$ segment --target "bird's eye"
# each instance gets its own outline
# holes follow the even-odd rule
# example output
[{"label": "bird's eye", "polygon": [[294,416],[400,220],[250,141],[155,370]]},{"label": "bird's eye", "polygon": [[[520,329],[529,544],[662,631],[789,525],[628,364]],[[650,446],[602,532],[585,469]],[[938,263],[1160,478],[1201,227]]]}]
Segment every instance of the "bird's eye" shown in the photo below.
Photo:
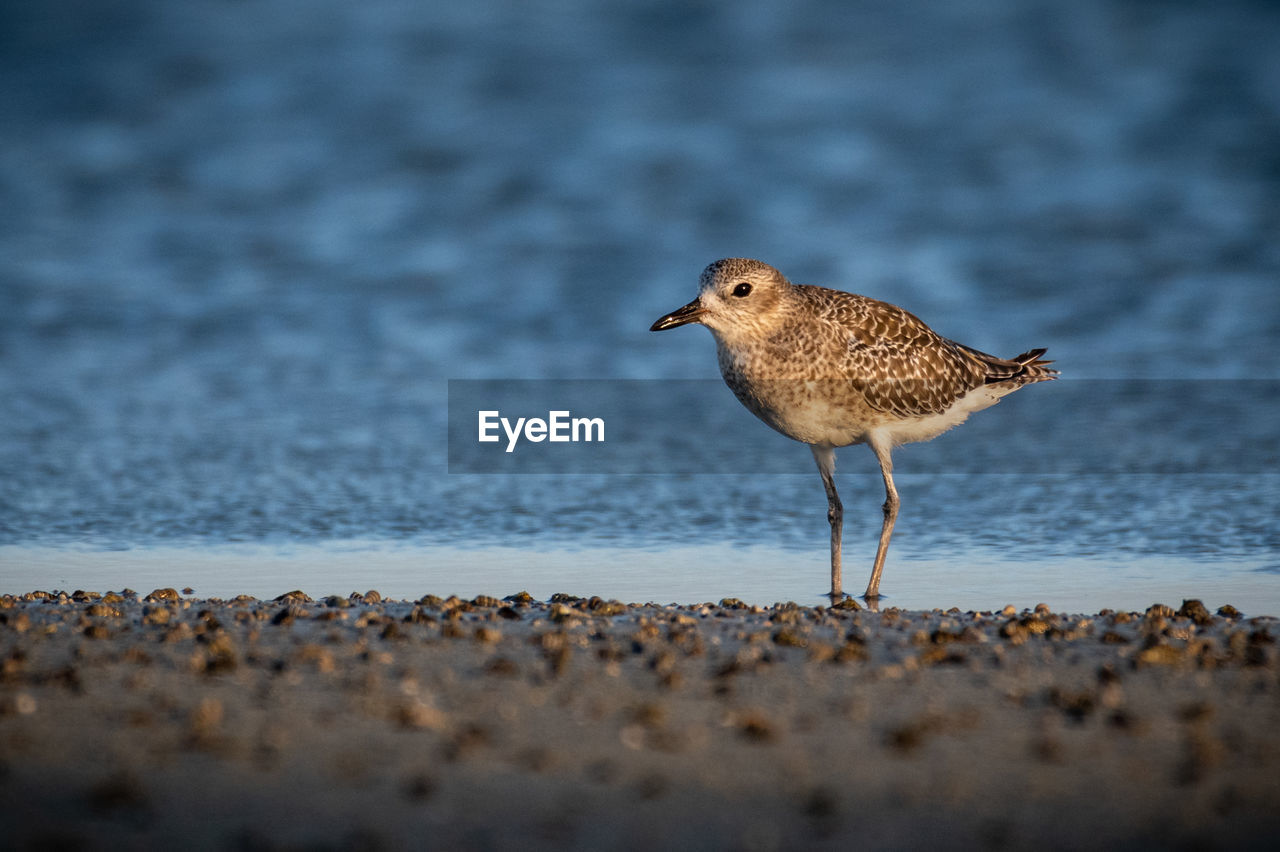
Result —
[{"label": "bird's eye", "polygon": [[749,295],[752,289],[752,284],[745,282],[739,282],[734,288],[732,292],[735,297],[743,298]]}]

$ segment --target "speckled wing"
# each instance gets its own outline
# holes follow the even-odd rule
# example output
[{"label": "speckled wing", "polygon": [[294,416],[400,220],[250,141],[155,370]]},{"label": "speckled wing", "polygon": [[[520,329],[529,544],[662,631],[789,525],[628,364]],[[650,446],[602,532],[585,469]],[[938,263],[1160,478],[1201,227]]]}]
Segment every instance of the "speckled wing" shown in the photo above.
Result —
[{"label": "speckled wing", "polygon": [[[806,288],[821,291],[822,315],[824,320],[839,327],[847,341],[841,370],[844,376],[875,410],[903,418],[909,418],[942,413],[970,391],[986,383],[988,368],[977,352],[940,336],[914,315],[893,305],[857,295],[817,288]],[[1001,360],[985,356],[994,362]]]}]

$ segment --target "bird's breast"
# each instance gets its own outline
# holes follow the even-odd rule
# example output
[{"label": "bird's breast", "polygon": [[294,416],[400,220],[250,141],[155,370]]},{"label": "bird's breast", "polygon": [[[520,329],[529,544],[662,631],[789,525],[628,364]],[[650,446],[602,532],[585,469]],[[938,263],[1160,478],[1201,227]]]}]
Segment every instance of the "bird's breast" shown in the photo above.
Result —
[{"label": "bird's breast", "polygon": [[866,433],[882,423],[884,416],[870,408],[861,393],[848,378],[821,378],[813,374],[806,376],[804,370],[784,371],[765,368],[761,359],[741,353],[721,350],[720,369],[725,382],[744,406],[767,424],[784,435],[805,443],[844,446],[865,440]]}]

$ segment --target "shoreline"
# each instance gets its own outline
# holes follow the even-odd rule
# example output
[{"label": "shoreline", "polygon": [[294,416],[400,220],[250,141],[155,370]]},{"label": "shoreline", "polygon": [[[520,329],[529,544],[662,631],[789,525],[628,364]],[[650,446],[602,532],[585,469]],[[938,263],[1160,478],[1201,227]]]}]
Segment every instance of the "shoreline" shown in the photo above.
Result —
[{"label": "shoreline", "polygon": [[[53,546],[0,546],[0,591],[46,588],[74,589],[135,588],[144,591],[160,586],[194,586],[198,597],[231,599],[244,592],[268,601],[287,589],[352,592],[356,580],[380,590],[384,597],[415,599],[427,589],[466,597],[525,588],[542,600],[564,590],[589,590],[591,594],[628,601],[717,601],[727,595],[761,606],[791,600],[808,605],[825,603],[830,577],[825,551],[760,545],[690,544],[651,550],[617,546],[594,546],[569,549],[520,546],[445,546],[369,541],[279,545],[250,544],[147,546],[121,550],[69,549]],[[1212,610],[1234,603],[1249,615],[1280,615],[1280,574],[1260,556],[1251,560],[1160,554],[1063,558],[991,553],[987,550],[908,555],[905,547],[882,604],[911,610],[930,609],[939,603],[975,611],[1049,604],[1056,612],[1093,613],[1104,607],[1143,611],[1155,600],[1177,605],[1184,598],[1199,598]]]},{"label": "shoreline", "polygon": [[138,848],[166,841],[200,848],[437,847],[630,848],[886,848],[944,842],[953,848],[1179,844],[1265,849],[1280,830],[1280,621],[1197,604],[1085,615],[1023,609],[984,613],[743,604],[641,605],[572,596],[385,599],[375,592],[343,598],[201,599],[160,588],[150,595],[78,593],[0,596],[0,791],[16,848]]}]

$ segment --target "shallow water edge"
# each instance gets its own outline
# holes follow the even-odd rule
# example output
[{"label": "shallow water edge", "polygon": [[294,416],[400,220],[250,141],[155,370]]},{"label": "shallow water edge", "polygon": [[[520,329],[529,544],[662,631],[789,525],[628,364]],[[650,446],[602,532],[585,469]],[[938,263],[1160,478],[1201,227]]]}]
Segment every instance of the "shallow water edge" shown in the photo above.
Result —
[{"label": "shallow water edge", "polygon": [[[326,545],[174,547],[103,551],[11,546],[0,547],[0,593],[21,593],[37,589],[106,591],[132,588],[142,593],[158,587],[190,587],[201,597],[233,597],[241,593],[267,599],[297,588],[313,596],[378,590],[384,597],[414,599],[428,593],[470,598],[480,594],[502,596],[523,590],[543,601],[558,592],[640,602],[677,603],[712,602],[731,597],[762,606],[789,600],[809,606],[824,601],[828,570],[822,554],[776,547],[683,546],[658,551],[628,548],[567,549],[398,547],[378,542],[345,541]],[[1199,598],[1212,610],[1229,603],[1248,616],[1280,615],[1280,567],[1260,560],[1153,555],[1079,557],[999,558],[985,552],[919,559],[903,557],[886,568],[882,605],[914,610],[949,609],[992,611],[1011,605],[1020,610],[1044,603],[1059,612],[1097,612],[1103,609],[1141,611],[1158,602],[1176,607],[1185,599]],[[863,581],[859,567],[846,565],[847,593],[860,594]]]}]

